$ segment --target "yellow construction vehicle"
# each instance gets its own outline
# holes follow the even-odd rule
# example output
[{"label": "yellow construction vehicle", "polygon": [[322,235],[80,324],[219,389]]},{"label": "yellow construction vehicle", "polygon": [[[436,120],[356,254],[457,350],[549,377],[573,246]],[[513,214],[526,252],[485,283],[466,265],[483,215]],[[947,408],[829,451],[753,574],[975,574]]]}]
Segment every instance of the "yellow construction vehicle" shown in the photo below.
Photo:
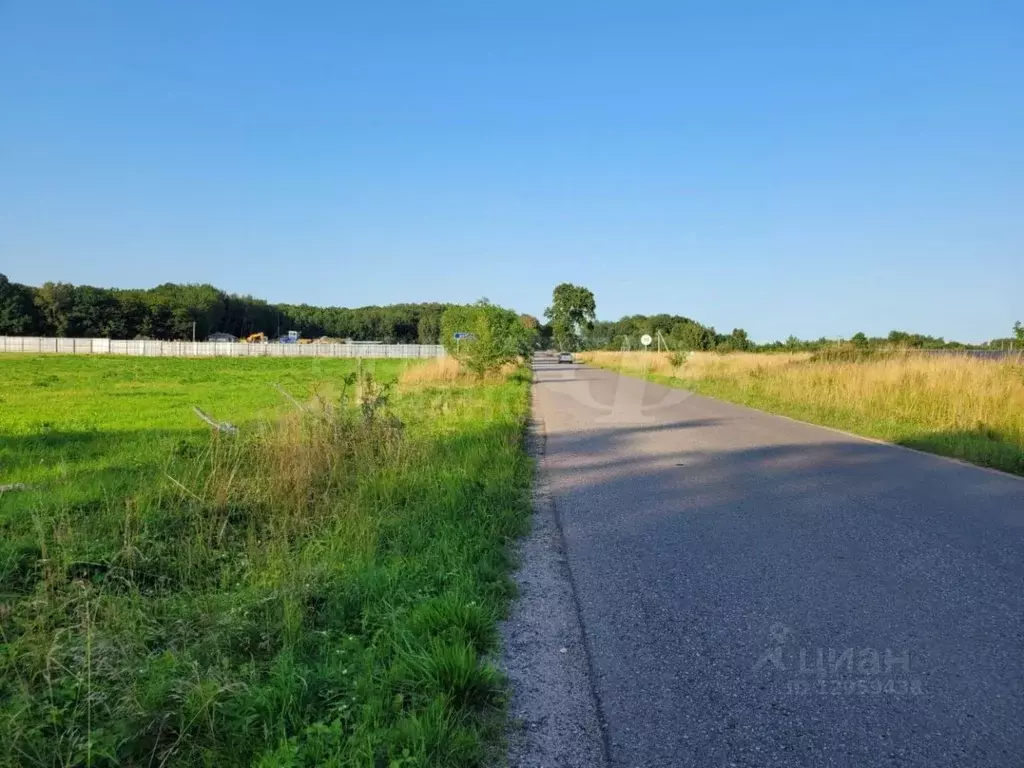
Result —
[{"label": "yellow construction vehicle", "polygon": [[245,343],[266,343],[266,337],[265,333],[261,332],[257,332],[250,335],[245,338]]}]

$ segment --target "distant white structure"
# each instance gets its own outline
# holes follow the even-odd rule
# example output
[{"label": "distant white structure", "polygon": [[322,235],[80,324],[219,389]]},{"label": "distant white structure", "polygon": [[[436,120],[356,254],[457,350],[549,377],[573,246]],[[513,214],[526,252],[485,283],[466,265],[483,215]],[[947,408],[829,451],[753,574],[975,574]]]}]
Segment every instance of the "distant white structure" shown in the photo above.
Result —
[{"label": "distant white structure", "polygon": [[65,354],[107,354],[152,357],[264,357],[425,358],[444,357],[447,353],[442,345],[359,343],[346,344],[336,343],[306,344],[292,343],[244,344],[217,342],[198,342],[143,340],[114,340],[103,338],[0,337],[0,353]]}]

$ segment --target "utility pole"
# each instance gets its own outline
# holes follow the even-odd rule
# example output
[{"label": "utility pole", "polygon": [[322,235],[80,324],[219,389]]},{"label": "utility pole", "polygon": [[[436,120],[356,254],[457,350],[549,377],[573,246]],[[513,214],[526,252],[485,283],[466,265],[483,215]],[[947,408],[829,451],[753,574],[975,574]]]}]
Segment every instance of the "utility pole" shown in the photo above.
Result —
[{"label": "utility pole", "polygon": [[192,340],[194,344],[196,340],[196,323],[197,322],[193,321],[192,336]]}]

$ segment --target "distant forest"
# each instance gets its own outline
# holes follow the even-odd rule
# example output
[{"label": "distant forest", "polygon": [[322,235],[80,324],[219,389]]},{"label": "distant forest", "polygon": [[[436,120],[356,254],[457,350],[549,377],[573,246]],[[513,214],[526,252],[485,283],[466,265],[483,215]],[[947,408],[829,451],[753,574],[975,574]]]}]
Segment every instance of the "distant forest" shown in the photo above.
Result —
[{"label": "distant forest", "polygon": [[[597,321],[590,330],[584,330],[583,347],[595,349],[640,349],[640,338],[644,333],[653,336],[652,348],[657,347],[659,332],[662,339],[661,347],[674,350],[741,351],[815,351],[843,341],[863,348],[896,347],[927,349],[959,349],[978,345],[968,345],[955,341],[948,341],[943,338],[895,330],[883,337],[870,337],[863,333],[856,333],[851,338],[841,340],[824,338],[803,340],[791,335],[788,339],[759,344],[753,342],[745,329],[737,328],[726,334],[684,316],[658,314],[626,316],[617,321]],[[1009,338],[996,339],[980,346],[997,348],[1002,344],[1015,343],[1019,348],[1022,342]]]},{"label": "distant forest", "polygon": [[[330,337],[398,343],[440,343],[441,315],[450,304],[425,303],[349,308],[270,303],[254,297],[229,294],[209,284],[165,284],[149,289],[116,289],[48,282],[38,288],[14,283],[0,273],[0,335],[30,335],[70,337],[148,338],[170,340],[192,339],[194,323],[195,339],[206,339],[211,333],[222,332],[242,337],[261,331],[272,338],[295,329],[305,338]],[[757,345],[741,327],[724,334],[682,315],[631,315],[616,321],[597,321],[592,328],[582,328],[581,347],[606,349],[639,348],[639,338],[646,333],[657,339],[659,332],[666,347],[675,350],[814,350],[837,342],[833,339],[801,340],[795,337]],[[860,346],[892,345],[919,348],[962,348],[968,345],[935,337],[895,330],[884,337],[868,337],[861,332],[846,340]],[[551,343],[551,327],[526,314],[522,322],[539,329],[538,339],[544,347]],[[993,347],[1020,340],[1009,337],[982,345]]]},{"label": "distant forest", "polygon": [[447,305],[439,303],[407,304],[362,307],[354,309],[270,303],[253,297],[229,294],[213,286],[169,283],[145,290],[101,288],[49,282],[38,288],[11,282],[0,273],[0,335],[28,335],[130,339],[145,338],[168,340],[192,339],[194,322],[196,340],[205,340],[211,333],[222,332],[242,337],[259,332],[275,337],[293,329],[307,338],[325,336],[397,343],[439,343],[440,316]]}]

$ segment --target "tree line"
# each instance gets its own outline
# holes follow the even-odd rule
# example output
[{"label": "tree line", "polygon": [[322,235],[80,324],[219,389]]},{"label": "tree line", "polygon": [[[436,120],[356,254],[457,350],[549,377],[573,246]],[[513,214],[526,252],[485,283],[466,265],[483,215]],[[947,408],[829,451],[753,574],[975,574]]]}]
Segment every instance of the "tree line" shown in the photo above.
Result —
[{"label": "tree line", "polygon": [[564,350],[587,349],[621,350],[642,348],[640,339],[645,335],[652,337],[652,345],[675,351],[713,351],[720,352],[745,351],[818,351],[843,344],[863,349],[905,348],[930,349],[1004,348],[1013,344],[1024,345],[1024,325],[1019,321],[1013,325],[1013,338],[994,339],[981,345],[970,345],[933,336],[896,330],[883,337],[870,337],[861,331],[846,339],[800,339],[792,334],[785,340],[759,344],[751,340],[745,328],[735,328],[727,334],[685,316],[671,314],[639,315],[626,316],[616,321],[600,321],[596,319],[596,303],[593,293],[585,287],[564,283],[554,289],[551,306],[544,313],[551,323],[540,327],[540,340]]},{"label": "tree line", "polygon": [[39,287],[18,284],[0,273],[0,335],[31,335],[59,337],[182,340],[202,340],[219,331],[241,337],[260,332],[274,338],[294,329],[308,339],[324,336],[396,343],[439,343],[441,316],[448,305],[440,303],[402,304],[348,308],[270,303],[255,297],[231,294],[207,284],[165,284],[149,289],[112,289],[50,281]]},{"label": "tree line", "polygon": [[640,349],[640,338],[646,334],[655,339],[651,346],[657,346],[659,333],[663,345],[675,350],[734,351],[753,351],[757,345],[751,341],[747,332],[741,328],[735,328],[729,334],[720,333],[713,327],[684,316],[665,314],[650,315],[630,315],[615,321],[595,321],[592,327],[582,332],[582,342],[585,347],[597,349]]},{"label": "tree line", "polygon": [[[30,335],[68,337],[142,338],[180,340],[203,339],[219,331],[241,338],[260,331],[273,338],[294,329],[307,338],[327,337],[399,343],[449,343],[442,329],[442,314],[453,305],[442,303],[414,303],[349,308],[271,303],[251,296],[230,294],[208,284],[165,284],[149,289],[112,289],[50,281],[37,288],[12,282],[0,273],[0,335]],[[837,344],[837,339],[800,339],[796,337],[757,345],[741,327],[724,334],[689,317],[671,314],[629,315],[615,321],[597,321],[595,297],[588,288],[565,283],[555,287],[544,324],[531,315],[518,315],[519,324],[528,329],[533,345],[571,350],[640,348],[640,338],[646,333],[673,350],[740,351],[813,351]],[[863,348],[902,347],[929,349],[956,349],[970,346],[939,337],[894,330],[884,337],[869,337],[861,332],[844,341]],[[1024,342],[1024,326],[1017,322],[1012,336],[982,345],[996,348]],[[472,314],[475,323],[480,315],[494,312],[479,310]],[[472,307],[489,306],[485,299]],[[523,342],[517,331],[516,344]]]},{"label": "tree line", "polygon": [[[861,331],[846,339],[801,339],[793,335],[786,339],[759,344],[751,340],[746,330],[736,327],[729,334],[720,333],[712,326],[707,326],[684,316],[659,314],[655,315],[631,315],[614,322],[596,321],[591,329],[582,331],[581,338],[583,346],[594,349],[638,349],[641,335],[648,334],[655,340],[660,332],[665,346],[672,350],[735,351],[817,351],[843,342],[867,349],[876,349],[896,347],[920,349],[965,349],[979,346],[995,348],[1014,339],[994,339],[981,345],[971,345],[938,337],[898,330],[894,330],[885,336],[870,337]],[[1024,336],[1017,335],[1018,345],[1024,340]]]}]

